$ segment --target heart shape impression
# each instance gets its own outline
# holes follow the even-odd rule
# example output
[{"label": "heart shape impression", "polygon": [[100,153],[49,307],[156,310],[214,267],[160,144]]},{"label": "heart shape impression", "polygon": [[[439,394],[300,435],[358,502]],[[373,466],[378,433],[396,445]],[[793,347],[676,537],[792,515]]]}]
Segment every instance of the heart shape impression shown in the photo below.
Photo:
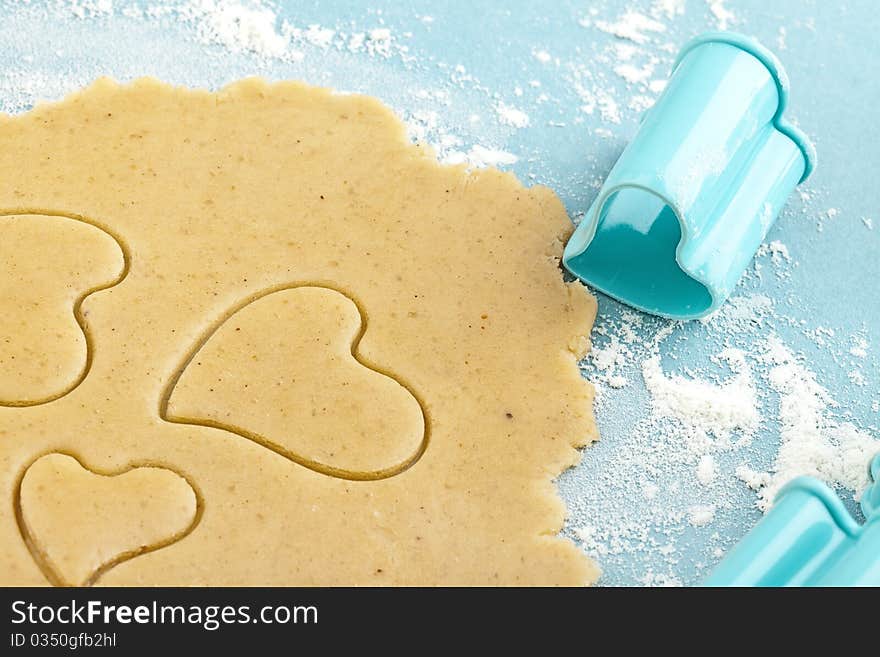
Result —
[{"label": "heart shape impression", "polygon": [[269,291],[230,310],[200,342],[170,384],[159,411],[167,421],[207,426],[238,434],[315,471],[335,477],[359,480],[388,478],[408,468],[422,455],[427,441],[427,418],[417,397],[398,375],[367,361],[357,350],[366,329],[366,316],[349,296],[330,288],[313,284]]},{"label": "heart shape impression", "polygon": [[88,586],[110,568],[119,563],[170,544],[184,537],[194,528],[198,517],[198,505],[196,493],[185,478],[170,470],[159,467],[136,467],[114,475],[99,474],[84,467],[77,459],[65,454],[53,453],[40,458],[27,469],[21,482],[18,497],[20,529],[35,560],[52,584],[67,586]]},{"label": "heart shape impression", "polygon": [[116,285],[126,276],[126,259],[124,250],[116,238],[82,217],[61,215],[31,214],[0,214],[0,299],[3,303],[0,323],[0,406],[33,406],[58,399],[73,390],[87,375],[91,360],[91,341],[83,305],[88,296]]}]

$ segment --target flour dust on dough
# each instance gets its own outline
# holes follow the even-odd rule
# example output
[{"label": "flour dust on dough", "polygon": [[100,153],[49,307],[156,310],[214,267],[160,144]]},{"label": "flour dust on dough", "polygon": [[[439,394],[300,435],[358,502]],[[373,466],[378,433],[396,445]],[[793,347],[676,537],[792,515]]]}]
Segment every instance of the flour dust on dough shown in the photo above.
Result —
[{"label": "flour dust on dough", "polygon": [[[559,198],[543,187],[524,188],[511,173],[440,166],[429,150],[409,143],[401,123],[378,101],[295,84],[244,80],[213,94],[142,80],[124,86],[102,79],[80,93],[16,117],[0,116],[0,281],[0,315],[11,347],[0,345],[0,497],[0,584],[94,583],[108,585],[403,585],[585,584],[594,581],[598,570],[571,542],[557,535],[565,513],[552,479],[580,458],[577,449],[596,438],[590,385],[581,378],[575,362],[586,350],[596,302],[579,284],[564,283],[557,264],[571,227]],[[98,510],[86,518],[61,507],[80,503]]]}]

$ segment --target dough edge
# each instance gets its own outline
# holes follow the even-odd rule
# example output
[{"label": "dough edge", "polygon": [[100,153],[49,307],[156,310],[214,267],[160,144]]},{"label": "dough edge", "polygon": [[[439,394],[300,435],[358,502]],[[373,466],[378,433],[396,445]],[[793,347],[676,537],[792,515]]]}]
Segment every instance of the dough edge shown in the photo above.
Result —
[{"label": "dough edge", "polygon": [[[215,91],[183,85],[173,85],[148,76],[122,83],[106,75],[58,100],[40,101],[25,113],[11,115],[0,113],[0,126],[6,127],[18,121],[33,121],[42,113],[56,111],[97,91],[147,90],[200,97],[214,97],[217,104],[239,95],[262,95],[279,88],[318,94],[342,107],[356,107],[376,117],[385,127],[396,126],[398,139],[413,159],[422,164],[456,171],[465,182],[489,177],[496,184],[531,195],[544,209],[544,220],[556,220],[556,234],[548,241],[547,256],[553,266],[560,267],[563,247],[574,228],[560,199],[552,189],[542,185],[527,187],[512,173],[490,168],[470,170],[466,164],[441,164],[430,145],[411,143],[405,125],[393,110],[376,98],[362,94],[339,93],[329,88],[312,86],[303,82],[290,80],[268,81],[260,77],[249,77],[227,83]],[[602,574],[597,564],[568,538],[560,535],[565,518],[565,506],[555,484],[556,478],[566,470],[578,464],[583,456],[580,450],[599,438],[592,407],[584,416],[580,434],[564,436],[564,440],[571,448],[567,457],[547,461],[543,478],[533,483],[535,500],[553,511],[547,515],[548,530],[535,535],[534,541],[555,543],[561,553],[568,552],[567,559],[580,561],[584,585],[592,585]],[[597,314],[597,299],[578,281],[566,282],[560,269],[558,283],[568,297],[569,310],[583,319],[573,331],[567,344],[559,345],[561,354],[568,362],[573,386],[583,386],[582,392],[592,401],[595,393],[595,387],[581,375],[576,363],[591,350],[590,333]]]}]

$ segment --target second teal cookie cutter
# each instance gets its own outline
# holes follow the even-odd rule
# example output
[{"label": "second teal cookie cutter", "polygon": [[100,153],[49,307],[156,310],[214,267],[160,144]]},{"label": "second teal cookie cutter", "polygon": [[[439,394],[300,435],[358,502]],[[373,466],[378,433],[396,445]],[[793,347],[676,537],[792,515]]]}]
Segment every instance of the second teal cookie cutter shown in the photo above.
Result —
[{"label": "second teal cookie cutter", "polygon": [[817,479],[806,477],[794,479],[781,489],[768,513],[745,538],[735,545],[703,584],[710,586],[880,586],[880,454],[876,454],[869,468],[871,484],[863,493],[860,503],[865,519],[864,524],[858,524],[831,489]]},{"label": "second teal cookie cutter", "polygon": [[597,198],[564,250],[563,263],[570,272],[599,290],[640,310],[675,319],[691,319],[709,315],[724,302],[749,264],[792,191],[809,176],[816,163],[815,149],[806,135],[783,118],[789,95],[788,77],[777,58],[755,40],[735,33],[719,32],[701,35],[685,46],[677,58],[669,83],[655,105],[644,114],[638,133],[616,162]]}]

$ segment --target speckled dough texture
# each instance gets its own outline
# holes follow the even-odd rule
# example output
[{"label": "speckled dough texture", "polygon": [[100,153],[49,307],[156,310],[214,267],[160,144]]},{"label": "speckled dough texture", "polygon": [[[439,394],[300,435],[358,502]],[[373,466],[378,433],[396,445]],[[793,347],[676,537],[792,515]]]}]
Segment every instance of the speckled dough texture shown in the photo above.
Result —
[{"label": "speckled dough texture", "polygon": [[575,364],[588,348],[596,301],[578,284],[565,284],[557,264],[571,225],[558,198],[545,187],[524,188],[511,173],[440,166],[428,150],[410,143],[399,120],[376,100],[288,83],[238,82],[216,93],[175,88],[148,79],[122,86],[103,79],[63,101],[0,120],[0,491],[0,579],[3,585],[579,585],[595,581],[597,569],[571,542],[558,536],[565,513],[552,479],[579,459],[577,448],[597,438],[591,410],[593,392]]}]

